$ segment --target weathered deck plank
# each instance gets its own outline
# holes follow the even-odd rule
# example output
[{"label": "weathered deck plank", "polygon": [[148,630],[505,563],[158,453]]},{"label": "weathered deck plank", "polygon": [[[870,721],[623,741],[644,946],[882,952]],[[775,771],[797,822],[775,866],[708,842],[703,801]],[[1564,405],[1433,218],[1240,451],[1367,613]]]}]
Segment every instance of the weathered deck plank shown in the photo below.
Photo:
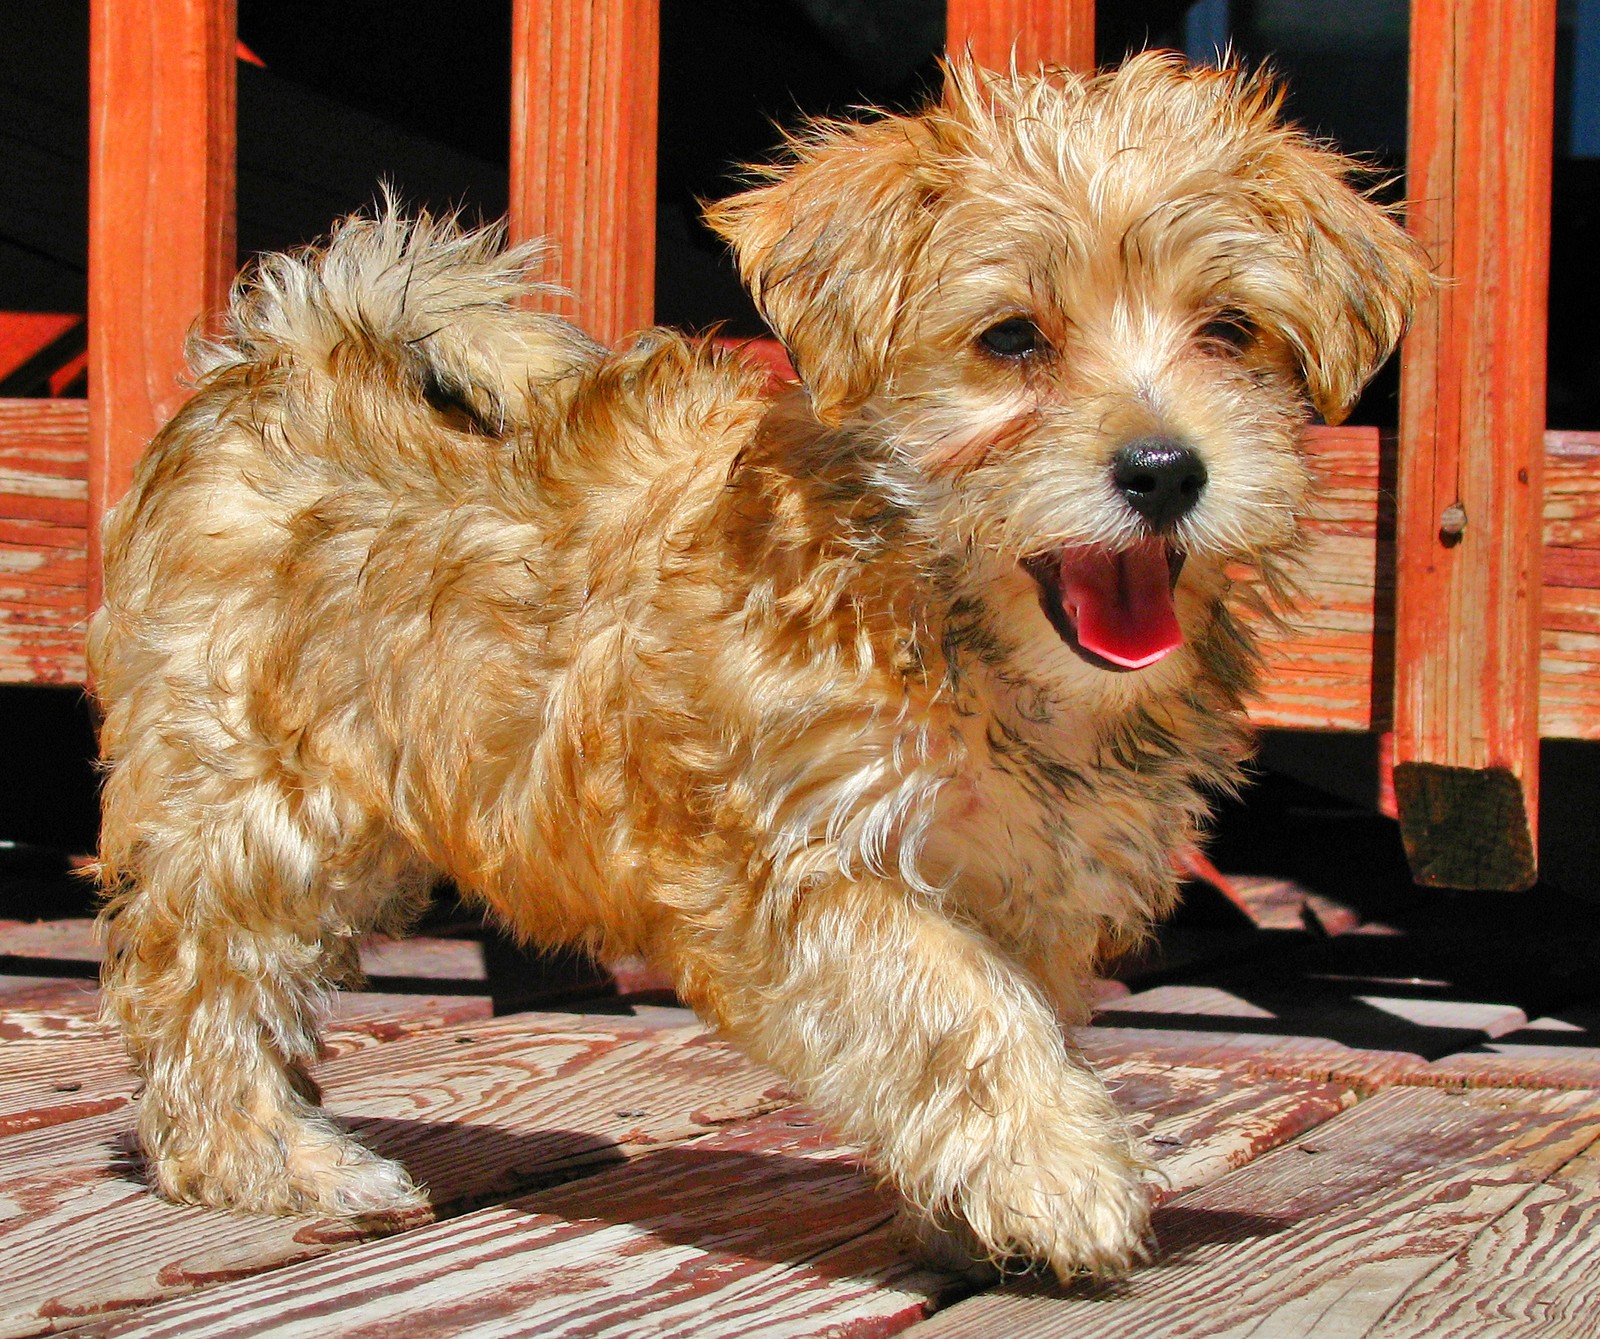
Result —
[{"label": "weathered deck plank", "polygon": [[[1566,1274],[1563,1269],[1580,1248],[1557,1237],[1591,1220],[1599,1202],[1594,1164],[1600,1094],[1592,1092],[1445,1092],[1405,1087],[1380,1094],[1299,1141],[1157,1211],[1160,1259],[1113,1290],[1084,1288],[1068,1294],[1041,1285],[1005,1289],[964,1302],[911,1331],[919,1339],[1033,1339],[1070,1334],[1076,1339],[1246,1335],[1433,1336],[1443,1333],[1593,1335],[1593,1313],[1585,1309],[1600,1273],[1592,1254]],[[1472,1266],[1490,1258],[1501,1262],[1491,1275]]]},{"label": "weathered deck plank", "polygon": [[[372,1147],[402,1160],[434,1193],[436,1208],[447,1212],[551,1180],[567,1179],[644,1149],[689,1139],[774,1106],[774,1078],[692,1028],[656,1026],[636,1020],[524,1015],[448,1032],[418,1036],[341,1056],[318,1070],[330,1110],[346,1117]],[[397,1224],[254,1218],[162,1203],[138,1183],[125,1158],[127,1113],[113,1112],[7,1138],[0,1168],[0,1250],[8,1264],[0,1283],[0,1337],[61,1328],[225,1278],[246,1275],[394,1231]]]},{"label": "weathered deck plank", "polygon": [[[752,1321],[763,1335],[851,1334],[920,1318],[927,1299],[950,1281],[909,1263],[882,1229],[893,1212],[850,1154],[800,1118],[772,1117],[685,1147],[664,1149],[590,1180],[533,1195],[328,1260],[213,1290],[106,1329],[117,1336],[265,1334],[446,1333],[484,1338],[521,1334],[691,1335],[707,1339],[750,1332]],[[846,1250],[868,1233],[874,1249],[845,1273],[829,1257]]]},{"label": "weathered deck plank", "polygon": [[[914,1322],[956,1281],[916,1266],[888,1228],[894,1207],[859,1167],[853,1152],[816,1128],[796,1107],[693,1142],[655,1151],[599,1175],[414,1231],[401,1238],[168,1303],[101,1331],[111,1335],[339,1334],[445,1332],[488,1337],[521,1334],[693,1335],[878,1335]],[[1302,1081],[1263,1082],[1232,1073],[1129,1060],[1107,1074],[1118,1100],[1147,1127],[1150,1147],[1175,1193],[1203,1184],[1340,1111],[1354,1099],[1348,1089]]]}]

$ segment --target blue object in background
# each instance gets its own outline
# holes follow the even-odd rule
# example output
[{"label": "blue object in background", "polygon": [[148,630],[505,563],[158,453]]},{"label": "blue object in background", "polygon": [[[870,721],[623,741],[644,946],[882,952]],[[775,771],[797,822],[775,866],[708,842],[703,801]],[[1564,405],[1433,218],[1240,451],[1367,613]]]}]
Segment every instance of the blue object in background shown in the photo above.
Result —
[{"label": "blue object in background", "polygon": [[1600,158],[1600,0],[1574,0],[1572,7],[1572,54],[1569,153],[1573,158]]},{"label": "blue object in background", "polygon": [[[1190,6],[1184,19],[1183,38],[1185,53],[1190,60],[1198,64],[1217,65],[1221,54],[1229,49],[1231,18],[1231,0],[1196,0]],[[1593,4],[1600,4],[1600,0],[1589,0]]]}]

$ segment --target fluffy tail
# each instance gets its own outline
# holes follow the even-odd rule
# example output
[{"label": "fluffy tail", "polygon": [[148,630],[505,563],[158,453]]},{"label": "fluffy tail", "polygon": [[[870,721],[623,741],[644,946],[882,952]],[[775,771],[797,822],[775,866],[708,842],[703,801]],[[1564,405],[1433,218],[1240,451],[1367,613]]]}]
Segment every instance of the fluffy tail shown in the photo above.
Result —
[{"label": "fluffy tail", "polygon": [[241,364],[277,364],[313,374],[338,372],[346,384],[363,376],[403,382],[441,413],[469,419],[471,428],[499,435],[528,423],[534,402],[551,384],[600,359],[603,349],[560,318],[528,311],[521,300],[548,289],[533,278],[545,250],[542,241],[507,247],[503,225],[468,231],[453,217],[402,216],[393,199],[386,199],[376,217],[352,216],[338,224],[326,244],[263,258],[236,283],[222,338],[192,341],[188,357],[197,382]]}]

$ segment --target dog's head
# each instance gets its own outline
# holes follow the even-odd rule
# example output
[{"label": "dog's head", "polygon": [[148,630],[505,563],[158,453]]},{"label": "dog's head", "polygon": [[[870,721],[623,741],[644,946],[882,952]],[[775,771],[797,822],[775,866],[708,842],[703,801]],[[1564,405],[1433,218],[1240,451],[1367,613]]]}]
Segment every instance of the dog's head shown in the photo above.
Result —
[{"label": "dog's head", "polygon": [[821,422],[890,447],[960,542],[1032,576],[1040,607],[1064,642],[1097,668],[1136,669],[1156,662],[1181,641],[1187,607],[1199,619],[1228,559],[1265,559],[1293,542],[1309,485],[1297,438],[1313,410],[1337,423],[1396,343],[1429,278],[1421,252],[1386,212],[1347,184],[1351,164],[1279,120],[1279,97],[1270,81],[1151,54],[1094,78],[1051,69],[1034,76],[998,76],[953,61],[942,103],[917,116],[819,124],[798,138],[766,184],[711,207],[709,221],[732,244],[749,287],[793,358]]}]

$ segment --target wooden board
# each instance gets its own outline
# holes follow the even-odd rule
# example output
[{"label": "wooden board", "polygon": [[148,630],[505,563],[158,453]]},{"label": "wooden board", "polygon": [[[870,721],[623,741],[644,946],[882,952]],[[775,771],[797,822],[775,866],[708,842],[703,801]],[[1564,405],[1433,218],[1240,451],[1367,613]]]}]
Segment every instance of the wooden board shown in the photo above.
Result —
[{"label": "wooden board", "polygon": [[1277,988],[1162,985],[1103,1004],[1100,1020],[1126,1029],[1144,1023],[1160,1027],[1194,1030],[1200,1024],[1230,1035],[1254,1035],[1266,1050],[1277,1040],[1325,1039],[1360,1049],[1402,1052],[1433,1059],[1517,1030],[1529,1021],[1521,1009],[1506,1003],[1464,1001],[1444,993],[1434,997],[1419,992],[1403,996],[1352,983],[1348,986],[1286,976]]},{"label": "wooden board", "polygon": [[[738,1057],[696,1027],[661,1027],[637,1020],[523,1015],[447,1032],[420,1035],[343,1054],[317,1071],[330,1109],[348,1119],[370,1146],[399,1159],[432,1190],[436,1208],[449,1213],[539,1184],[569,1179],[639,1152],[688,1139],[781,1104],[773,1076]],[[0,1207],[0,1243],[8,1267],[0,1277],[0,1336],[64,1327],[216,1281],[314,1256],[395,1230],[399,1224],[379,1220],[357,1226],[332,1220],[256,1218],[160,1202],[138,1183],[126,1158],[126,1112],[116,1111],[7,1137],[0,1165]]]},{"label": "wooden board", "polygon": [[49,388],[63,369],[81,355],[85,339],[83,316],[73,313],[0,311],[0,396],[29,396],[54,393]]},{"label": "wooden board", "polygon": [[[125,1107],[138,1087],[118,1036],[87,1008],[79,1012],[6,1009],[0,1030],[0,1138]],[[441,1029],[482,1025],[492,1018],[492,1004],[487,996],[427,996],[341,992],[335,999],[332,1019],[321,1035],[324,1064],[367,1047]]]},{"label": "wooden board", "polygon": [[92,0],[90,11],[89,355],[93,372],[89,391],[90,447],[89,606],[98,603],[98,521],[129,484],[135,462],[154,433],[186,398],[182,381],[184,337],[201,317],[222,308],[235,267],[235,0]]},{"label": "wooden board", "polygon": [[658,0],[514,0],[512,11],[512,138],[510,172],[510,224],[515,238],[548,237],[554,249],[546,276],[568,292],[539,299],[607,343],[654,323],[655,173],[659,27]]},{"label": "wooden board", "polygon": [[1093,0],[948,0],[946,21],[947,47],[953,54],[968,48],[980,66],[1003,71],[1013,67],[1026,72],[1043,63],[1060,64],[1083,72],[1095,69],[1095,25]]},{"label": "wooden board", "polygon": [[0,682],[81,683],[85,677],[82,642],[87,613],[88,449],[88,407],[83,400],[0,400]]},{"label": "wooden board", "polygon": [[[1319,489],[1309,530],[1311,542],[1298,580],[1304,595],[1294,615],[1295,636],[1267,638],[1265,691],[1251,705],[1252,718],[1260,725],[1287,728],[1380,731],[1391,729],[1394,595],[1392,485],[1394,441],[1381,441],[1376,428],[1309,429],[1304,440]],[[1540,733],[1546,737],[1600,739],[1600,433],[1552,431],[1545,434],[1544,537],[1547,573],[1543,590],[1540,677]]]},{"label": "wooden board", "polygon": [[1600,1089],[1600,1004],[1592,1000],[1555,1009],[1550,1015],[1533,1019],[1523,1028],[1505,1034],[1468,1051],[1442,1058],[1429,1067],[1442,1081],[1471,1086],[1536,1087],[1579,1087]]},{"label": "wooden board", "polygon": [[1600,739],[1600,432],[1566,432],[1546,434],[1544,535],[1545,539],[1541,623],[1540,730],[1547,737]]},{"label": "wooden board", "polygon": [[1541,520],[1544,462],[1547,300],[1556,0],[1417,0],[1412,6],[1408,167],[1409,225],[1448,281],[1424,304],[1403,349],[1396,541],[1395,786],[1402,832],[1413,875],[1422,884],[1457,888],[1524,889],[1536,879],[1540,662]]},{"label": "wooden board", "polygon": [[1010,1288],[961,1303],[911,1332],[918,1339],[1037,1339],[1069,1334],[1075,1339],[1245,1335],[1427,1336],[1509,1334],[1591,1336],[1600,1261],[1592,1249],[1591,1224],[1600,1210],[1600,1161],[1595,1152],[1600,1093],[1460,1093],[1398,1088],[1378,1095],[1298,1141],[1157,1211],[1157,1263],[1113,1289]]},{"label": "wooden board", "polygon": [[[855,1156],[794,1107],[689,1144],[651,1152],[623,1167],[374,1245],[162,1306],[102,1331],[116,1335],[264,1333],[470,1332],[480,1337],[534,1333],[681,1336],[882,1335],[909,1324],[958,1283],[910,1260],[888,1226],[895,1206],[860,1169]],[[1207,1183],[1261,1151],[1333,1116],[1351,1101],[1348,1090],[1302,1083],[1251,1087],[1225,1073],[1129,1063],[1111,1076],[1120,1098],[1146,1111],[1153,1150],[1176,1191]]]}]

